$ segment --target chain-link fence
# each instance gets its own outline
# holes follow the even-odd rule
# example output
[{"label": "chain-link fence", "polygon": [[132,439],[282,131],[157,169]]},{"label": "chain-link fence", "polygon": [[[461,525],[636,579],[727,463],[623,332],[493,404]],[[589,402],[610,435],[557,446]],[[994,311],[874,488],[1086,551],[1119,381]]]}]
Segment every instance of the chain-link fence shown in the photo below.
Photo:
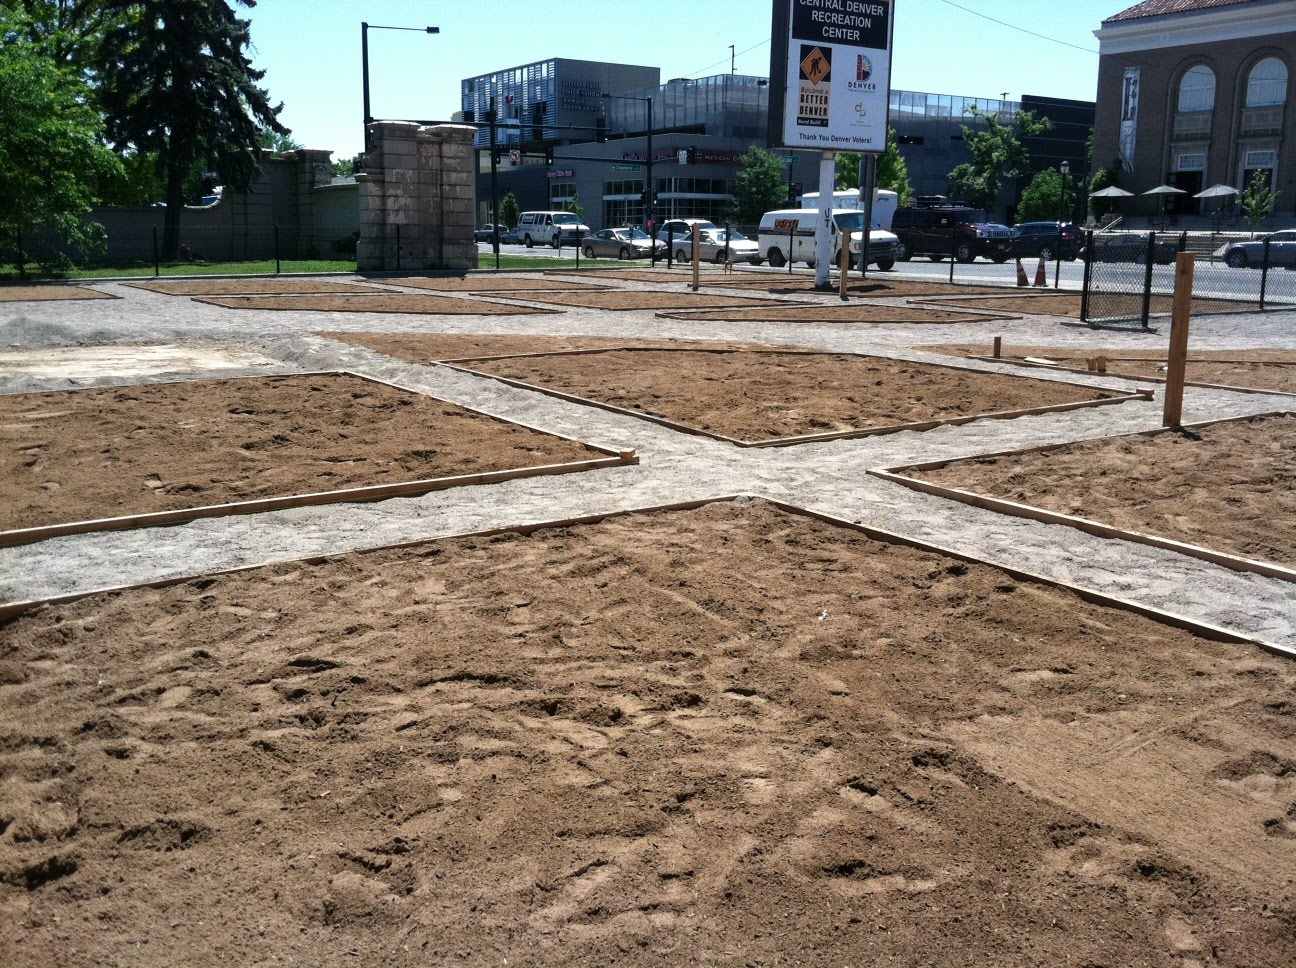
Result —
[{"label": "chain-link fence", "polygon": [[1269,239],[1243,239],[1223,240],[1208,233],[1181,233],[1088,232],[1084,251],[1085,271],[1080,319],[1091,325],[1114,328],[1149,328],[1152,318],[1171,314],[1177,253],[1189,250],[1195,254],[1192,313],[1196,314],[1246,312],[1296,307],[1296,243],[1273,242]]},{"label": "chain-link fence", "polygon": [[[305,232],[283,227],[211,226],[182,226],[174,249],[166,244],[161,227],[146,227],[137,231],[117,231],[109,234],[104,248],[91,251],[66,244],[53,233],[42,232],[8,239],[0,245],[0,279],[32,279],[211,274],[218,275],[331,272],[356,272],[358,234],[353,225],[317,226]],[[398,236],[392,257],[399,262],[401,250]]]}]

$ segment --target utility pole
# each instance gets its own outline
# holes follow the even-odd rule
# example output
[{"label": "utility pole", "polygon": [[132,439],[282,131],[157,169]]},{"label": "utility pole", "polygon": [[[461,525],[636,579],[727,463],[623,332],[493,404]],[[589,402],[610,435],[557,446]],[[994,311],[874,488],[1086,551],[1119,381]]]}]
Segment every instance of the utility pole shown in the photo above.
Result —
[{"label": "utility pole", "polygon": [[492,95],[489,100],[489,109],[488,113],[491,161],[491,203],[492,243],[495,260],[495,268],[498,272],[500,266],[500,236],[497,176],[498,158],[496,100]]}]

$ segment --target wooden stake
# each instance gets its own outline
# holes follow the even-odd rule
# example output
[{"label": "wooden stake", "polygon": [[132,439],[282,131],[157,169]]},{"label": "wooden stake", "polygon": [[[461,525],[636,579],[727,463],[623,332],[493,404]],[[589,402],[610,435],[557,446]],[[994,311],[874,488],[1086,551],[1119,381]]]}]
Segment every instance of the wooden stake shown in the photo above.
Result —
[{"label": "wooden stake", "polygon": [[1002,347],[1002,336],[995,336],[993,339],[993,359],[1000,359],[1002,355],[1001,351]]},{"label": "wooden stake", "polygon": [[847,291],[850,261],[850,252],[851,230],[846,228],[842,232],[842,247],[840,255],[840,298],[843,302],[848,301]]},{"label": "wooden stake", "polygon": [[1193,253],[1181,252],[1177,256],[1170,339],[1167,364],[1167,376],[1164,395],[1163,427],[1177,427],[1181,425],[1183,388],[1185,378],[1195,257]]}]

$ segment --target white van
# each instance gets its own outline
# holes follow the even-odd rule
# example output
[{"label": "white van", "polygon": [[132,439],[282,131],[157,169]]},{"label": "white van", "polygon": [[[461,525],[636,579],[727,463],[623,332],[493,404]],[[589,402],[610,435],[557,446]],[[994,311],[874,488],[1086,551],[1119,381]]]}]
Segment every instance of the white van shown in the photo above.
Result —
[{"label": "white van", "polygon": [[[873,211],[873,223],[875,227],[890,230],[892,225],[892,217],[899,205],[898,193],[889,190],[879,189],[875,191]],[[853,209],[864,209],[859,190],[855,189],[834,191],[832,208]],[[811,192],[801,196],[800,205],[802,209],[818,209],[819,192]]]},{"label": "white van", "polygon": [[[803,209],[786,209],[768,212],[763,215],[758,230],[759,257],[775,268],[781,267],[790,262],[803,262],[814,267],[816,259],[815,231],[819,214],[817,210]],[[831,233],[833,245],[833,266],[840,265],[840,231],[848,229],[852,232],[850,247],[852,268],[859,266],[865,215],[858,209],[837,209],[832,211]],[[869,262],[885,272],[892,269],[895,261],[896,235],[876,227],[869,234]]]},{"label": "white van", "polygon": [[557,248],[563,245],[577,245],[578,239],[589,235],[591,230],[575,214],[564,211],[530,211],[521,213],[516,231],[524,245],[531,249],[535,244],[550,245]]}]

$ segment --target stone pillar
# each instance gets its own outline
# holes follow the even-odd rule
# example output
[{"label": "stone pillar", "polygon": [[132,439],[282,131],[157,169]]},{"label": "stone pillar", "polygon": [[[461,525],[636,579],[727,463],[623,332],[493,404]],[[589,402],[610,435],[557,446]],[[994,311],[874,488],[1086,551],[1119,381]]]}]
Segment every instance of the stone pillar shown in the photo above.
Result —
[{"label": "stone pillar", "polygon": [[359,271],[461,269],[477,269],[477,247],[472,235],[475,209],[475,155],[472,148],[473,127],[461,125],[422,126],[411,122],[375,122],[369,127],[375,148],[366,154],[364,171],[359,173],[361,236],[357,252]]}]

